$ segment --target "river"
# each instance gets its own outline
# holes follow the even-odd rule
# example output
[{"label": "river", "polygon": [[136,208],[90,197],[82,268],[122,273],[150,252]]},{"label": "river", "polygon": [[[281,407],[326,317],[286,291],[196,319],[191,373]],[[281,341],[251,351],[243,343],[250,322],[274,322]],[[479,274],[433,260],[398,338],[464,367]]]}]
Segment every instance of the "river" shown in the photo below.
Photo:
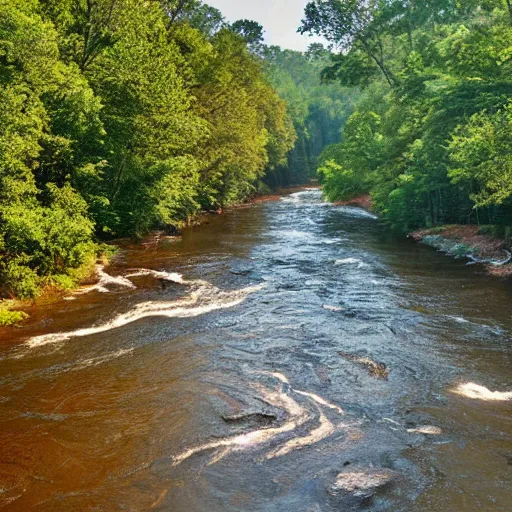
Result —
[{"label": "river", "polygon": [[52,304],[32,308],[30,321],[19,330],[1,330],[0,347],[0,508],[7,511],[131,511],[154,510],[180,512],[321,512],[345,510],[406,511],[509,511],[512,503],[511,285],[486,276],[482,268],[450,259],[428,248],[391,236],[372,215],[356,208],[323,204],[318,190],[305,190],[275,201],[234,210],[184,232],[183,238],[140,247],[126,245],[95,289]]}]

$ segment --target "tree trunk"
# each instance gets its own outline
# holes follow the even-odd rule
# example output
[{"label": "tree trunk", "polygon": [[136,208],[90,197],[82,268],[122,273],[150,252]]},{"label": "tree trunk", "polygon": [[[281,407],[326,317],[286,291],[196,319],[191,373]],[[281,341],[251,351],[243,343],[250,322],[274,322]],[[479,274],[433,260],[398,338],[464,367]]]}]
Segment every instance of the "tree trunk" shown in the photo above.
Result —
[{"label": "tree trunk", "polygon": [[363,39],[359,39],[359,41],[368,55],[373,59],[383,74],[386,80],[391,87],[394,87],[396,84],[396,80],[390,71],[386,68],[383,57],[379,57],[371,48],[369,44]]}]

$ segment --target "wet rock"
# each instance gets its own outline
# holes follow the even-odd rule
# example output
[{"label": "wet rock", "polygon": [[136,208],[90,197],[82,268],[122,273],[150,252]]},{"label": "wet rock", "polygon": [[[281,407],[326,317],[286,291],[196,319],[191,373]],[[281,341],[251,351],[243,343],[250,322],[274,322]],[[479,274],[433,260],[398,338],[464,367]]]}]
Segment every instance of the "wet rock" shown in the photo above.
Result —
[{"label": "wet rock", "polygon": [[243,423],[257,423],[263,425],[267,425],[277,421],[278,417],[277,414],[271,412],[267,412],[248,412],[230,416],[224,415],[221,416],[224,421],[231,424],[236,423],[236,424]]},{"label": "wet rock", "polygon": [[382,379],[387,380],[389,375],[389,370],[385,363],[374,361],[366,357],[362,357],[352,354],[344,352],[339,352],[340,356],[363,367],[371,376]]},{"label": "wet rock", "polygon": [[338,474],[334,483],[329,488],[327,492],[333,496],[349,495],[360,498],[369,498],[389,484],[394,480],[396,476],[395,472],[387,469],[377,470],[371,469],[367,470],[349,471]]},{"label": "wet rock", "polygon": [[234,275],[241,276],[245,276],[249,275],[252,271],[252,269],[231,269],[229,272]]}]

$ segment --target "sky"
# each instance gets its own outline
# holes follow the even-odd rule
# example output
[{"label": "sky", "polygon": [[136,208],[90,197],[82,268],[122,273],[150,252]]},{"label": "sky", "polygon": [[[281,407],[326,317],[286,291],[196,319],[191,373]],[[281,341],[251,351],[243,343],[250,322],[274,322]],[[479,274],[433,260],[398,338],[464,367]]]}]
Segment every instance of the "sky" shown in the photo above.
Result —
[{"label": "sky", "polygon": [[265,28],[265,42],[270,45],[277,45],[283,48],[305,51],[312,42],[320,41],[319,39],[301,35],[296,32],[301,23],[306,5],[309,0],[204,0],[204,2],[220,10],[228,22],[232,22],[242,19],[255,20]]}]

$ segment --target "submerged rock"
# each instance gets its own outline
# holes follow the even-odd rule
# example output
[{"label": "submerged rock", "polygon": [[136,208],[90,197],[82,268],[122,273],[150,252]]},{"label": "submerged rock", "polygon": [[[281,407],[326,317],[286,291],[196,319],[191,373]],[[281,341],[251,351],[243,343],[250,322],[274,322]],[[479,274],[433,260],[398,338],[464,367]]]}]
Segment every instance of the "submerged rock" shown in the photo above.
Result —
[{"label": "submerged rock", "polygon": [[387,380],[389,375],[389,370],[385,363],[372,360],[366,357],[360,357],[356,355],[344,352],[339,352],[340,356],[363,367],[371,376],[382,379]]}]

